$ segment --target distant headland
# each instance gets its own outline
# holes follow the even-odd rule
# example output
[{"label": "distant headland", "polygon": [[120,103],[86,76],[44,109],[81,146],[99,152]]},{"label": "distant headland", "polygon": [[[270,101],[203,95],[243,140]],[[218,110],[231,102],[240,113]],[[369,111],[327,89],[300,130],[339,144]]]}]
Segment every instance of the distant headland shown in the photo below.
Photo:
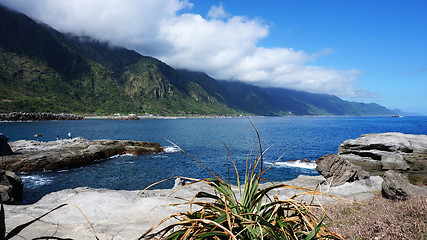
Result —
[{"label": "distant headland", "polygon": [[10,113],[6,113],[0,114],[0,121],[41,121],[62,120],[82,120],[86,119],[83,116],[79,115],[64,113],[44,113],[46,112],[38,113],[30,113],[16,112],[12,112]]}]

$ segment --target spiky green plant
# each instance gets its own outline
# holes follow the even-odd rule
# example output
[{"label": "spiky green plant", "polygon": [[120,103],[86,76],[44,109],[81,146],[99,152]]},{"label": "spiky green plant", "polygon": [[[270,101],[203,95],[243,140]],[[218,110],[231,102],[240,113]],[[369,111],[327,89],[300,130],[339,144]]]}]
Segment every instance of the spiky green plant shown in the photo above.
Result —
[{"label": "spiky green plant", "polygon": [[[3,206],[3,202],[1,200],[1,196],[0,198],[1,205],[0,208],[0,240],[6,240],[14,238],[19,236],[19,233],[29,226],[40,220],[47,215],[63,207],[70,205],[75,207],[82,215],[84,217],[91,228],[94,235],[95,239],[99,240],[99,239],[92,225],[89,221],[88,219],[79,207],[73,204],[69,203],[62,204],[55,208],[34,219],[15,227],[11,231],[7,233],[6,231],[5,216],[5,211]],[[35,239],[51,239],[64,240],[68,240],[71,238],[62,238],[51,236],[40,236],[42,237],[34,238]]]},{"label": "spiky green plant", "polygon": [[[227,147],[227,151],[235,170],[240,198],[238,198],[232,188],[231,184],[213,173],[198,161],[174,144],[178,148],[198,163],[210,173],[213,178],[198,180],[206,183],[213,188],[214,194],[206,192],[199,192],[189,204],[199,206],[199,210],[174,214],[166,218],[143,234],[139,239],[269,239],[307,239],[343,239],[340,235],[328,230],[322,219],[318,220],[310,209],[317,206],[295,199],[301,195],[307,194],[316,195],[325,195],[318,191],[282,184],[276,184],[260,190],[261,176],[275,164],[263,171],[263,154],[259,135],[254,126],[259,145],[257,153],[248,159],[245,176],[243,185],[241,183],[239,173]],[[279,200],[277,196],[270,197],[269,194],[273,189],[288,188],[303,190],[303,192],[285,200]],[[160,225],[170,219],[177,219],[174,223],[154,232]],[[211,201],[203,201],[202,197]]]}]

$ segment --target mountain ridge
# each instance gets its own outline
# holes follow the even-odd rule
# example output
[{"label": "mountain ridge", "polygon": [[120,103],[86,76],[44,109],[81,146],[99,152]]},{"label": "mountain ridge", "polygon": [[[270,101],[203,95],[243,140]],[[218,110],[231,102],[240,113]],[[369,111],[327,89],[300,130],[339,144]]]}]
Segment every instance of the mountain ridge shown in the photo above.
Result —
[{"label": "mountain ridge", "polygon": [[94,40],[89,37],[61,33],[45,24],[39,23],[22,14],[0,6],[0,112],[24,111],[29,112],[65,112],[95,114],[130,113],[143,114],[147,113],[165,115],[237,115],[241,114],[260,115],[394,115],[393,111],[377,104],[366,104],[345,101],[333,95],[317,94],[281,88],[263,88],[239,82],[220,81],[210,77],[206,73],[175,69],[155,58],[141,55],[137,52],[120,47],[112,47],[107,43]]}]

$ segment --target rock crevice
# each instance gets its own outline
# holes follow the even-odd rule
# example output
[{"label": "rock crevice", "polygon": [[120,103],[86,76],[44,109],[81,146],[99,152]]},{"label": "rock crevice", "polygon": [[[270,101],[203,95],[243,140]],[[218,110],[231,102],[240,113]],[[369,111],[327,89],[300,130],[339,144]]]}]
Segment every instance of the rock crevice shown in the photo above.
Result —
[{"label": "rock crevice", "polygon": [[416,135],[393,132],[388,133],[372,134],[365,134],[356,139],[346,140],[339,146],[337,155],[346,159],[352,163],[359,166],[363,169],[370,172],[375,175],[383,175],[385,171],[392,170],[407,174],[412,182],[420,182],[427,185],[427,135]]},{"label": "rock crevice", "polygon": [[382,193],[384,197],[395,200],[405,200],[410,196],[423,195],[427,194],[427,186],[414,186],[408,181],[408,177],[411,182],[421,185],[427,185],[427,135],[416,135],[397,133],[382,133],[380,134],[366,134],[356,139],[349,140],[345,141],[339,146],[337,154],[329,154],[322,157],[316,161],[317,165],[316,170],[326,178],[326,183],[330,186],[341,186],[348,183],[358,182],[369,187],[371,183],[371,176],[377,175],[384,176],[384,180],[382,184]]}]

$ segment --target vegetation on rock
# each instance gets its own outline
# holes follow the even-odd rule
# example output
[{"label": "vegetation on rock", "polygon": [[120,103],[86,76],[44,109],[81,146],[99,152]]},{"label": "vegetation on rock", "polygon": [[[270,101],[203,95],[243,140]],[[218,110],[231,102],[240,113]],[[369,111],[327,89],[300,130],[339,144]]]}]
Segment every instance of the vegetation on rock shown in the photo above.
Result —
[{"label": "vegetation on rock", "polygon": [[[195,205],[197,210],[175,214],[168,217],[142,235],[139,239],[242,239],[283,239],[292,240],[303,239],[307,240],[316,239],[343,239],[340,235],[329,230],[323,221],[326,214],[318,218],[312,213],[314,208],[324,209],[319,204],[313,202],[316,195],[327,195],[318,191],[282,184],[273,184],[268,187],[261,189],[259,185],[262,180],[261,176],[275,164],[263,170],[263,153],[259,136],[257,131],[259,147],[255,154],[247,159],[246,170],[243,183],[241,183],[240,176],[233,159],[229,152],[229,157],[234,168],[238,185],[238,193],[234,192],[230,183],[230,179],[226,180],[213,173],[198,161],[187,154],[209,172],[213,178],[194,181],[203,182],[212,187],[213,193],[200,191],[193,199],[184,204]],[[288,188],[302,191],[287,199],[281,200],[276,196],[270,196],[271,192],[281,188]],[[175,219],[176,221],[159,230],[155,231],[160,225],[170,219]],[[305,195],[313,195],[312,202],[305,202],[299,198]]]}]

